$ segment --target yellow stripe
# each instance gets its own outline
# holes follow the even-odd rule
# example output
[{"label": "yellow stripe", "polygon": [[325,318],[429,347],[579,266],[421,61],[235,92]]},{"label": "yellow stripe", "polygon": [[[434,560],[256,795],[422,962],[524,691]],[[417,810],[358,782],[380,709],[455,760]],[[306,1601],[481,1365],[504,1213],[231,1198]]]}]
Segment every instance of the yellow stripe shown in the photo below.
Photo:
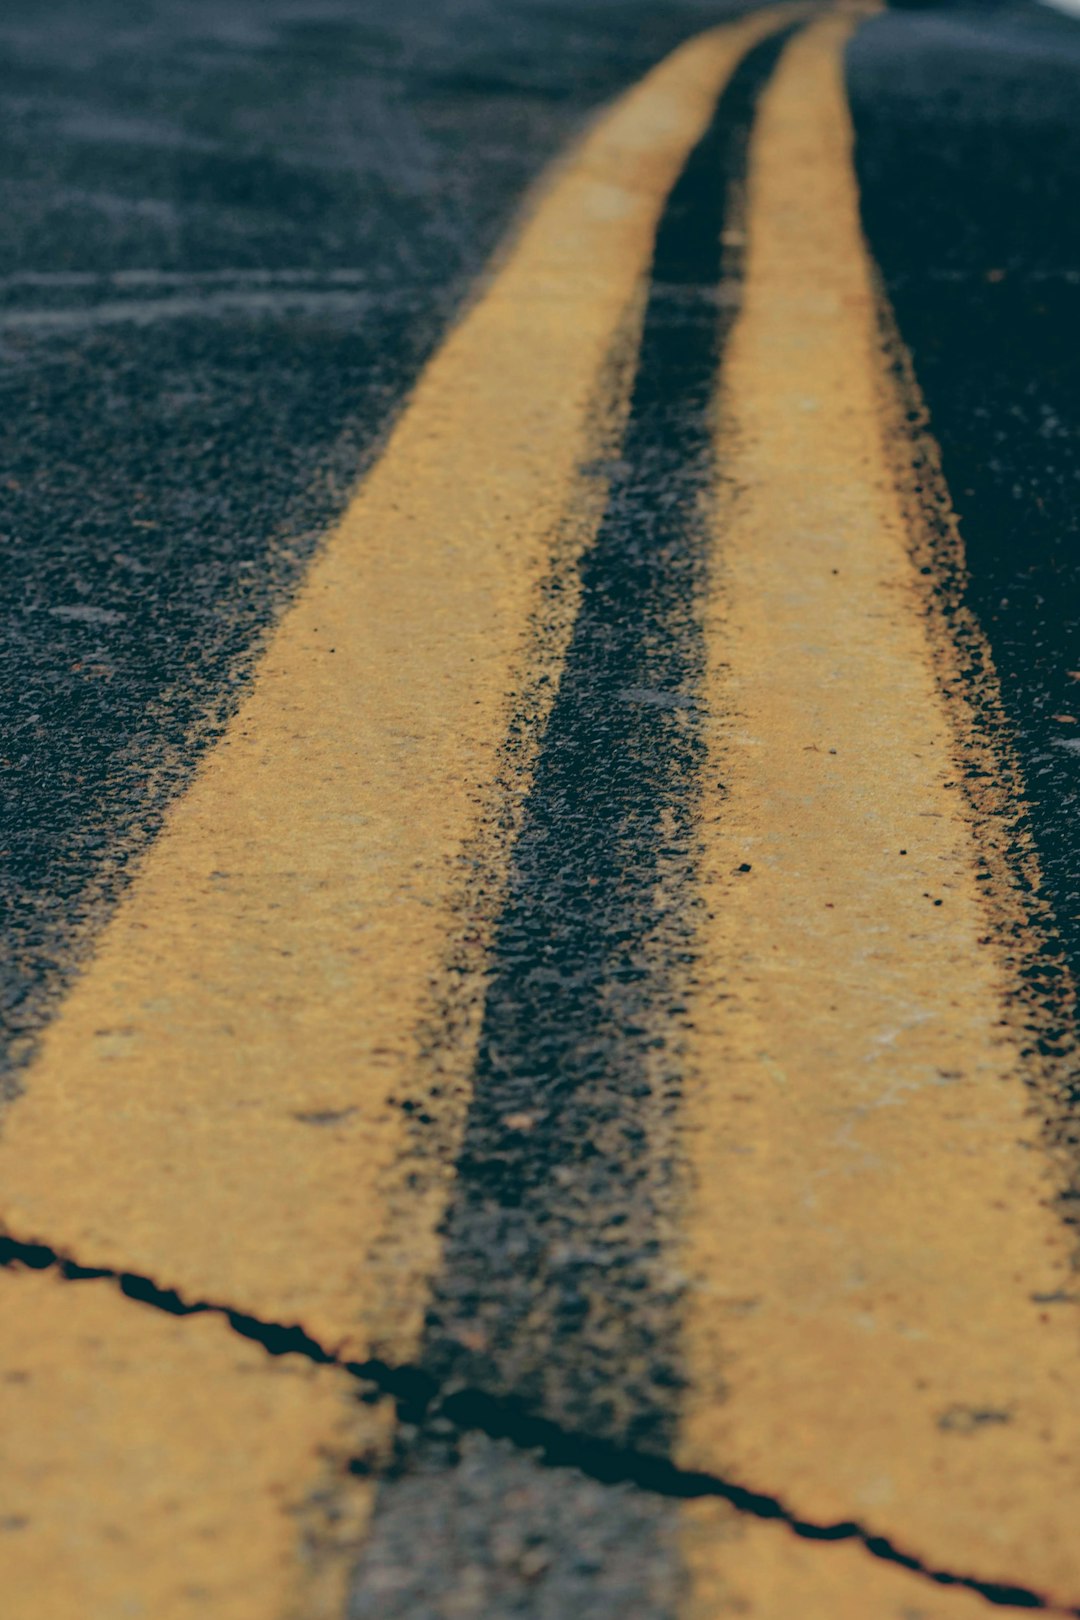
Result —
[{"label": "yellow stripe", "polygon": [[[491,789],[517,686],[530,677],[530,626],[555,546],[561,547],[567,587],[546,660],[555,669],[573,616],[574,559],[599,522],[605,489],[579,469],[618,433],[630,372],[619,372],[607,422],[594,421],[617,333],[633,347],[653,235],[668,191],[741,53],[792,14],[782,6],[704,35],[672,55],[598,121],[541,197],[491,283],[427,369],[406,413],[267,648],[250,694],[140,868],[134,887],[52,1028],[0,1139],[0,1220],[14,1236],[275,1322],[301,1322],[319,1341],[353,1355],[412,1356],[445,1186],[436,1172],[422,1196],[413,1186],[401,1101],[425,1077],[422,1026],[443,994],[448,960],[465,970],[451,1045],[437,1056],[451,1130],[465,1107],[483,987],[484,947],[506,847]],[[5,1481],[33,1507],[12,1579],[49,1595],[19,1611],[45,1620],[114,1620],[119,1613],[267,1620],[285,1613],[284,1567],[305,1541],[291,1505],[325,1485],[319,1453],[334,1450],[356,1409],[327,1372],[302,1387],[250,1376],[266,1358],[235,1343],[220,1322],[152,1317],[104,1282],[68,1285],[5,1281],[31,1339],[50,1346],[41,1399],[54,1418],[18,1426]],[[0,1347],[0,1384],[26,1346]],[[349,1485],[348,1521],[363,1513],[363,1488]],[[341,1602],[340,1562],[330,1558],[327,1590]],[[296,1613],[320,1614],[310,1581]],[[468,885],[463,851],[484,870]],[[160,1480],[149,1490],[147,1456],[156,1458]],[[184,1593],[209,1591],[201,1609]]]},{"label": "yellow stripe", "polygon": [[717,527],[716,582],[709,610],[712,779],[726,785],[704,820],[709,922],[702,929],[687,1125],[693,1182],[684,1265],[690,1284],[686,1329],[690,1391],[680,1458],[782,1498],[800,1518],[823,1524],[855,1519],[931,1565],[1080,1602],[1080,1417],[1075,1306],[1045,1298],[1076,1293],[1068,1239],[1051,1206],[1057,1192],[1009,998],[1008,973],[976,875],[982,862],[955,779],[954,736],[936,677],[880,407],[882,380],[871,271],[860,230],[841,59],[850,21],[831,16],[794,42],[763,100],[750,156],[748,289],[725,367],[720,448],[729,492]]},{"label": "yellow stripe", "polygon": [[784,1525],[753,1520],[716,1499],[692,1502],[683,1509],[680,1547],[687,1578],[687,1597],[680,1609],[680,1620],[877,1620],[985,1620],[994,1613],[983,1597],[959,1588],[935,1586],[919,1574],[876,1558],[856,1543],[828,1543],[800,1538]]},{"label": "yellow stripe", "polygon": [[313,1620],[341,1620],[351,1565],[370,1510],[373,1486],[346,1474],[348,1459],[386,1445],[390,1413],[360,1406],[348,1375],[292,1355],[273,1359],[211,1315],[182,1319],[137,1307],[106,1284],[63,1282],[53,1274],[0,1273],[3,1344],[0,1356],[0,1611],[11,1620]]},{"label": "yellow stripe", "polygon": [[[530,614],[559,519],[585,497],[577,472],[589,449],[589,412],[611,342],[640,284],[663,199],[739,53],[776,23],[765,15],[695,40],[650,75],[595,129],[526,228],[494,283],[428,368],[385,454],[345,516],[263,658],[253,690],[143,866],[136,888],[51,1031],[0,1146],[2,1217],[10,1230],[74,1252],[86,1263],[120,1264],[185,1291],[307,1328],[330,1345],[367,1350],[366,1318],[385,1311],[386,1282],[365,1264],[382,1219],[381,1180],[402,1143],[401,1098],[419,1059],[415,1034],[448,950],[459,878],[454,862],[477,822],[505,732]],[[467,1079],[473,1030],[448,1057],[447,1085]],[[419,1290],[415,1276],[393,1281],[411,1327]],[[427,1273],[435,1247],[414,1230],[416,1273]]]}]

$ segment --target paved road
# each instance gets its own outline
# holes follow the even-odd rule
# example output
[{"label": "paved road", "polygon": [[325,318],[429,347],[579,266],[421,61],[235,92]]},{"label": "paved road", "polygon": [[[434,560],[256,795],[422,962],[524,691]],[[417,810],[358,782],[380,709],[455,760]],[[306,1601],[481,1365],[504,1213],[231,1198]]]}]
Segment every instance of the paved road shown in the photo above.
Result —
[{"label": "paved road", "polygon": [[6,582],[3,1068],[0,1575],[21,1620],[561,1618],[967,1620],[996,1606],[1079,1612],[1075,1040],[1079,943],[1080,562],[1077,553],[1080,25],[1036,4],[848,9],[649,3],[403,4],[393,20],[358,0],[64,6],[4,13],[0,310]]}]

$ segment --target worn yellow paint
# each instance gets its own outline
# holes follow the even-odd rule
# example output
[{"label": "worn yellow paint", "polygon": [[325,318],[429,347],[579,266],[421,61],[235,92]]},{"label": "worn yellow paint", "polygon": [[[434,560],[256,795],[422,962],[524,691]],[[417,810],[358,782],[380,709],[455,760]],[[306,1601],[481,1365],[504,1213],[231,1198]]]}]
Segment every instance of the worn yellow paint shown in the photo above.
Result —
[{"label": "worn yellow paint", "polygon": [[[341,1620],[351,1562],[366,1524],[374,1487],[346,1473],[348,1457],[384,1441],[389,1415],[358,1405],[349,1376],[295,1356],[273,1358],[211,1315],[181,1319],[135,1306],[108,1282],[64,1282],[56,1274],[0,1272],[0,1612],[14,1620],[129,1620]],[[322,1512],[328,1491],[333,1495],[333,1517]]]},{"label": "worn yellow paint", "polygon": [[[739,54],[781,19],[779,9],[707,35],[675,54],[597,123],[539,200],[488,287],[427,370],[384,455],[317,561],[301,597],[268,644],[249,697],[168,823],[47,1039],[0,1140],[0,1219],[14,1235],[275,1321],[300,1321],[327,1345],[408,1358],[435,1249],[440,1180],[426,1197],[395,1198],[406,1148],[398,1100],[415,1084],[421,1037],[446,962],[472,934],[473,1000],[483,967],[484,909],[455,917],[463,882],[457,861],[491,808],[488,790],[529,649],[529,621],[555,539],[572,556],[600,517],[603,485],[578,473],[626,407],[615,394],[609,425],[595,423],[595,402],[618,332],[632,345],[652,236],[665,194]],[[344,1375],[292,1360],[273,1362],[214,1317],[169,1318],[126,1300],[109,1282],[71,1283],[25,1273],[0,1276],[6,1319],[0,1361],[9,1527],[0,1544],[5,1611],[47,1620],[213,1615],[215,1620],[309,1620],[343,1611],[344,1561],[368,1506],[368,1489],[341,1471],[359,1413]],[[463,1095],[475,1034],[467,996],[453,1049],[440,1055],[444,1088]]]},{"label": "worn yellow paint", "polygon": [[977,877],[983,858],[954,777],[955,735],[935,670],[886,429],[873,276],[860,230],[841,58],[851,19],[832,15],[790,45],[761,105],[750,160],[747,289],[724,369],[719,440],[726,489],[717,521],[715,580],[708,607],[711,779],[725,783],[703,824],[708,920],[701,928],[685,1124],[691,1173],[686,1244],[688,1393],[680,1460],[781,1498],[800,1518],[821,1524],[854,1519],[930,1565],[1080,1603],[1080,1406],[1075,1284],[1066,1232],[1056,1217],[1053,1166],[1041,1143],[1036,1072],[1027,1070],[1004,957]]},{"label": "worn yellow paint", "polygon": [[[417,1035],[462,922],[455,917],[460,855],[482,819],[554,536],[569,511],[583,513],[571,550],[598,520],[598,481],[579,472],[594,443],[594,401],[615,337],[639,302],[655,227],[667,192],[739,55],[786,16],[783,7],[704,34],[667,59],[598,121],[537,203],[487,289],[426,369],[407,411],[265,651],[251,692],[181,800],[47,1038],[0,1142],[0,1220],[19,1237],[40,1239],[88,1264],[123,1266],[183,1292],[306,1328],[330,1346],[408,1356],[419,1321],[424,1279],[434,1262],[441,1191],[410,1201],[407,1242],[389,1243],[394,1263],[375,1266],[404,1129],[400,1107],[421,1056]],[[455,1050],[442,1054],[444,1090],[463,1092],[471,1064],[476,1016],[465,1016]],[[465,920],[481,943],[473,968],[480,983],[485,915]]]},{"label": "worn yellow paint", "polygon": [[688,1597],[681,1610],[681,1620],[824,1620],[985,1620],[992,1612],[984,1598],[968,1590],[931,1584],[922,1576],[876,1558],[855,1542],[831,1543],[801,1539],[781,1524],[757,1521],[714,1499],[689,1503],[682,1509],[681,1555],[688,1579]]}]

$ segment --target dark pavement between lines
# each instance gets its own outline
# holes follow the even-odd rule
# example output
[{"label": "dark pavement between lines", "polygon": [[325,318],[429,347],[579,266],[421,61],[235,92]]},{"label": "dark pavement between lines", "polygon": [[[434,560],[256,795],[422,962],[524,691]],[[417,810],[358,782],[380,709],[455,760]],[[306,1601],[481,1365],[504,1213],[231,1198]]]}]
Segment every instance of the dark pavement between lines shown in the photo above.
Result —
[{"label": "dark pavement between lines", "polygon": [[[592,0],[587,4],[348,0],[17,4],[0,19],[0,487],[4,612],[0,691],[3,734],[5,970],[0,985],[0,1081],[15,1089],[37,1032],[124,884],[124,875],[232,708],[263,637],[532,181],[594,110],[692,32],[745,8],[694,0]],[[696,536],[663,532],[664,580],[628,564],[627,534],[655,520],[634,484],[703,458],[709,373],[647,343],[642,360],[687,390],[661,425],[645,374],[623,450],[626,472],[584,575],[586,605],[527,811],[487,1009],[483,1054],[425,1351],[433,1375],[525,1397],[570,1426],[666,1449],[678,1401],[675,1312],[653,1273],[667,1194],[633,1169],[647,1127],[604,1093],[612,1071],[622,1087],[641,1054],[611,1051],[605,1018],[634,1024],[634,984],[599,1008],[613,941],[666,924],[659,885],[651,913],[637,892],[658,884],[647,812],[672,812],[664,880],[680,887],[680,785],[693,766],[693,723],[622,708],[621,731],[590,705],[663,684],[649,660],[664,635],[680,682],[699,657],[691,609]],[[968,551],[970,603],[990,640],[1011,732],[1032,794],[1032,826],[1064,958],[1080,977],[1080,213],[1080,24],[1032,3],[898,8],[864,25],[847,55],[865,226],[927,401]],[[506,1442],[406,1433],[355,1585],[353,1620],[589,1616],[675,1620],[680,1592],[671,1502],[547,1469]],[[581,1268],[615,1269],[600,1338],[640,1333],[639,1378],[618,1412],[607,1408],[602,1349],[576,1332],[590,1281],[529,1267],[568,1190],[610,1208],[625,1233]],[[499,1132],[548,1072],[582,1091],[579,1161],[551,1193],[559,1142]],[[622,759],[640,870],[597,804],[573,797],[580,750],[599,746]],[[612,884],[576,915],[576,839],[613,849]],[[511,1217],[486,1207],[485,1159],[536,1195]],[[590,1131],[623,1131],[615,1190],[589,1179]],[[461,1297],[486,1326],[481,1349],[466,1357],[443,1330]],[[530,976],[553,933],[564,948],[553,1013]],[[737,107],[715,166],[736,180],[748,106]],[[722,268],[697,247],[684,280],[711,288]],[[492,1528],[508,1495],[521,1519],[500,1541]]]},{"label": "dark pavement between lines", "polygon": [[[1034,827],[1050,899],[1074,973],[1080,966],[1080,836],[1074,811],[1080,755],[1080,563],[1076,519],[1080,430],[1080,243],[1073,197],[1080,164],[1080,29],[1059,15],[1029,6],[973,6],[885,15],[864,25],[847,57],[866,228],[925,391],[968,549],[971,601],[990,639],[1022,764],[1035,790]],[[533,1275],[533,1252],[547,1253],[558,1212],[529,1208],[552,1197],[569,1213],[576,1195],[618,1209],[604,1182],[605,1157],[589,1173],[590,1146],[604,1129],[603,1087],[587,1080],[590,1064],[633,1095],[625,1040],[613,1072],[600,1021],[585,1014],[568,1029],[561,1023],[594,974],[574,940],[574,856],[558,840],[583,819],[614,853],[614,831],[557,776],[568,758],[556,710],[549,733],[551,785],[540,765],[538,831],[525,830],[518,857],[530,875],[505,924],[511,974],[533,989],[509,1004],[499,978],[488,1002],[488,1033],[502,1081],[482,1055],[474,1141],[467,1137],[431,1319],[434,1364],[442,1377],[464,1377],[582,1419],[587,1432],[627,1432],[643,1443],[677,1408],[678,1368],[656,1373],[675,1388],[667,1399],[639,1389],[634,1354],[615,1409],[601,1371],[608,1312],[618,1313],[619,1279],[649,1264],[643,1212],[664,1190],[635,1185],[630,1139],[619,1152],[638,1256],[620,1257],[617,1239],[602,1266],[600,1249],[575,1261],[571,1230],[561,1278]],[[492,1553],[462,1550],[479,1519],[475,1461],[434,1473],[423,1443],[399,1483],[386,1486],[357,1589],[356,1616],[376,1613],[378,1593],[410,1615],[555,1615],[578,1606],[578,1538],[536,1533],[545,1561],[545,1581],[491,1586]],[[589,1591],[590,1613],[674,1617],[678,1610],[677,1556],[664,1501],[652,1514],[631,1495],[624,1503],[625,1535],[651,1552],[651,1579],[630,1604],[602,1559]],[[537,1086],[547,1101],[583,1083],[581,1128],[553,1195],[544,1132],[515,1140],[497,1121]],[[678,1303],[654,1287],[633,1331],[660,1352],[678,1317]],[[529,930],[565,942],[562,988],[530,979]],[[481,1327],[482,1352],[449,1354],[439,1332],[453,1303]],[[620,880],[609,903],[613,936],[626,945],[627,850],[612,858]],[[606,750],[608,725],[583,711],[574,715],[576,744]],[[612,518],[626,556],[646,516],[622,502]],[[430,1526],[420,1562],[406,1554],[421,1492]],[[535,1324],[551,1308],[553,1317],[539,1344],[523,1340],[514,1318]],[[573,1329],[575,1301],[596,1339],[601,1359]],[[1058,969],[1051,955],[1037,989],[1052,995]],[[500,1195],[498,1178],[513,1174],[522,1193]],[[602,954],[604,922],[595,922],[587,937]],[[546,1489],[557,1499],[566,1483],[549,1473]],[[593,668],[587,690],[603,690],[603,673]],[[544,1498],[545,1473],[538,1471],[531,1487]],[[538,858],[551,864],[551,878],[532,870]],[[609,601],[612,585],[596,584],[600,602]],[[554,1091],[538,1076],[550,1061]],[[635,1131],[624,1101],[621,1130]],[[609,647],[594,626],[589,643]]]},{"label": "dark pavement between lines", "polygon": [[8,920],[0,1002],[0,1083],[15,1084],[46,1010],[194,761],[229,711],[254,649],[387,429],[403,396],[536,176],[595,109],[690,34],[741,7],[710,3],[478,4],[244,3],[11,5],[0,19],[0,490],[5,634],[0,654],[5,819],[0,903]]}]

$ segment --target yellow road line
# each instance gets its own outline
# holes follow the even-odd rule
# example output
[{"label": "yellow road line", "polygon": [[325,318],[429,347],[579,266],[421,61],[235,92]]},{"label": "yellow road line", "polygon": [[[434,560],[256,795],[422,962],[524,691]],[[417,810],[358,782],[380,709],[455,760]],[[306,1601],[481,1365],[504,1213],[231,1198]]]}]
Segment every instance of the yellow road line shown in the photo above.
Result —
[{"label": "yellow road line", "polygon": [[0,1610],[11,1620],[269,1620],[287,1614],[301,1620],[341,1620],[352,1561],[369,1512],[373,1486],[345,1474],[345,1462],[386,1438],[390,1415],[342,1398],[352,1382],[344,1373],[290,1355],[275,1360],[212,1315],[181,1319],[134,1306],[108,1285],[62,1282],[54,1273],[0,1273],[3,1342],[0,1346]]},{"label": "yellow road line", "polygon": [[702,932],[686,1125],[693,1180],[686,1247],[688,1396],[681,1460],[782,1498],[799,1517],[822,1524],[855,1519],[931,1565],[1080,1602],[1078,1345],[1069,1239],[1051,1207],[1057,1191],[1022,1053],[1023,1034],[977,878],[981,858],[954,777],[954,736],[935,674],[880,406],[882,375],[871,269],[861,235],[841,58],[851,22],[831,16],[794,41],[762,103],[750,157],[748,286],[725,366],[720,450],[729,491],[717,527],[716,583],[709,606],[712,778],[726,783],[704,827],[709,918]]},{"label": "yellow road line", "polygon": [[[142,867],[136,885],[50,1033],[0,1145],[0,1215],[8,1228],[100,1264],[121,1265],[186,1292],[307,1328],[326,1343],[363,1353],[374,1313],[386,1338],[395,1299],[410,1330],[436,1246],[415,1224],[411,1277],[375,1276],[367,1264],[385,1204],[380,1183],[403,1140],[400,1108],[417,1058],[415,1035],[455,929],[456,858],[474,829],[504,734],[527,626],[556,525],[583,495],[578,470],[589,449],[590,405],[613,338],[640,285],[664,197],[734,62],[777,21],[771,12],[698,38],[661,65],[596,126],[529,222],[492,285],[426,370],[409,409],[264,654],[253,690]],[[447,1086],[468,1078],[471,1033],[451,1056]]]},{"label": "yellow road line", "polygon": [[[302,1324],[327,1347],[408,1360],[418,1332],[444,1187],[436,1174],[425,1197],[409,1188],[409,1143],[401,1110],[423,1058],[418,1030],[440,996],[448,957],[469,968],[454,1044],[440,1055],[442,1087],[461,1116],[473,1058],[492,894],[473,917],[457,917],[462,853],[482,830],[516,685],[526,678],[530,622],[556,539],[572,560],[600,521],[605,489],[580,469],[621,425],[629,371],[598,428],[595,404],[617,334],[640,319],[644,277],[663,200],[740,55],[792,13],[782,6],[700,36],[659,66],[594,126],[539,200],[487,289],[429,366],[393,436],[267,647],[250,694],[168,822],[45,1041],[0,1139],[0,1222],[14,1236],[269,1320]],[[42,1386],[59,1415],[55,1434],[20,1425],[12,1441],[23,1461],[6,1476],[33,1508],[12,1580],[48,1579],[48,1620],[113,1620],[123,1604],[161,1620],[187,1615],[183,1586],[210,1590],[203,1612],[243,1620],[282,1614],[283,1490],[318,1491],[321,1462],[354,1405],[327,1373],[304,1385],[306,1421],[290,1385],[254,1379],[221,1322],[152,1317],[108,1285],[5,1279],[30,1337],[50,1345]],[[146,1490],[145,1449],[173,1491]],[[228,1582],[260,1558],[267,1568],[242,1591]],[[202,1500],[221,1523],[215,1538],[200,1533]],[[121,1521],[133,1527],[128,1545],[105,1546]],[[84,1367],[88,1334],[100,1348]]]},{"label": "yellow road line", "polygon": [[680,1611],[680,1620],[718,1620],[729,1616],[747,1620],[986,1620],[993,1612],[983,1597],[956,1587],[934,1586],[919,1574],[871,1557],[863,1547],[852,1543],[825,1543],[798,1537],[784,1525],[752,1520],[716,1499],[689,1503],[683,1508],[680,1548],[687,1577],[688,1595]]}]

